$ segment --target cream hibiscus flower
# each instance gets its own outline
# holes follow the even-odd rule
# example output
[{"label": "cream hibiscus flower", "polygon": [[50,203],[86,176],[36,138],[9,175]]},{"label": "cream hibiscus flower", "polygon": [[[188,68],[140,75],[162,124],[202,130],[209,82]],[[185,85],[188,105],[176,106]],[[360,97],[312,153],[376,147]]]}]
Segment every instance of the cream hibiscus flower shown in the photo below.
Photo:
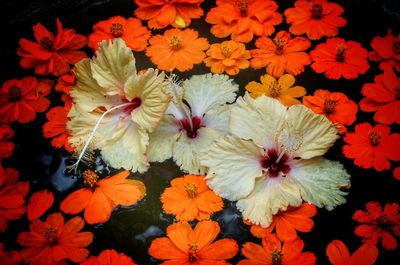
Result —
[{"label": "cream hibiscus flower", "polygon": [[150,134],[150,141],[148,151],[148,156],[150,161],[154,161],[161,162],[171,157],[183,170],[193,174],[204,174],[205,168],[200,165],[199,156],[215,139],[225,134],[229,131],[229,106],[225,103],[230,103],[235,100],[238,87],[227,75],[216,75],[208,74],[190,77],[191,78],[180,83],[175,79],[170,81],[169,90],[173,97],[173,99],[165,114],[160,126],[154,133]]},{"label": "cream hibiscus flower", "polygon": [[269,226],[272,220],[272,215],[284,210],[289,206],[298,206],[304,201],[332,210],[335,206],[345,203],[346,192],[341,190],[350,186],[349,176],[341,164],[321,157],[337,139],[337,129],[325,116],[314,113],[303,105],[294,105],[288,108],[281,104],[278,100],[263,96],[253,99],[247,94],[243,97],[238,98],[237,103],[231,108],[230,125],[231,135],[227,135],[216,140],[202,157],[202,165],[209,167],[206,179],[208,184],[216,193],[224,198],[237,202],[237,207],[242,213],[245,219],[265,227]]},{"label": "cream hibiscus flower", "polygon": [[159,74],[157,70],[149,69],[142,74],[136,73],[135,60],[131,50],[127,47],[122,39],[101,42],[95,56],[92,60],[84,59],[76,65],[76,72],[77,84],[70,92],[74,102],[68,116],[70,120],[67,124],[67,128],[71,136],[69,140],[71,145],[75,147],[79,153],[78,160],[75,166],[80,162],[88,149],[99,149],[104,160],[113,167],[142,172],[146,171],[148,167],[146,152],[148,144],[148,133],[154,131],[159,125],[164,113],[168,107],[171,97],[166,90],[166,84],[164,72]]}]

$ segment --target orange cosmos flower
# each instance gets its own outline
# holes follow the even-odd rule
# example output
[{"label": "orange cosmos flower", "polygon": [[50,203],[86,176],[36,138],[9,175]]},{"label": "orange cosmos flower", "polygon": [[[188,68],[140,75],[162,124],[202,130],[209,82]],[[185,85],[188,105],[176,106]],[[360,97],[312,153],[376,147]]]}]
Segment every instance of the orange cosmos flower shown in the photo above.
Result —
[{"label": "orange cosmos flower", "polygon": [[179,30],[181,29],[172,29],[165,31],[164,35],[157,35],[153,37],[149,41],[151,45],[146,49],[146,55],[150,57],[152,61],[160,70],[169,71],[176,69],[182,72],[192,69],[194,64],[198,64],[202,62],[205,56],[204,50],[207,50],[209,46],[208,42],[206,38],[198,38],[198,32],[191,29]]},{"label": "orange cosmos flower", "polygon": [[289,106],[302,103],[298,100],[294,98],[303,97],[306,93],[305,88],[300,86],[293,86],[295,82],[295,76],[288,74],[283,75],[277,80],[272,76],[267,74],[260,77],[261,84],[257,82],[253,81],[246,85],[246,90],[249,91],[252,98],[256,98],[262,95],[278,99],[283,105]]},{"label": "orange cosmos flower", "polygon": [[365,84],[362,88],[361,94],[366,97],[359,102],[361,110],[368,112],[375,112],[374,117],[374,121],[385,124],[390,124],[395,123],[400,124],[400,80],[393,71],[392,69],[388,69],[384,71],[383,75],[379,75],[375,77],[375,83]]},{"label": "orange cosmos flower", "polygon": [[371,46],[374,50],[369,53],[369,59],[372,61],[376,61],[380,62],[379,67],[382,70],[387,70],[395,68],[400,73],[400,34],[396,37],[393,35],[391,30],[389,30],[386,36],[382,38],[377,36],[371,41]]},{"label": "orange cosmos flower", "polygon": [[28,220],[32,221],[41,217],[46,211],[50,209],[54,202],[54,198],[53,193],[47,190],[41,190],[36,192],[29,198],[27,210]]},{"label": "orange cosmos flower", "polygon": [[48,216],[46,222],[39,220],[33,221],[30,225],[30,232],[21,232],[18,237],[17,242],[22,246],[27,248],[20,252],[21,258],[25,263],[53,265],[65,264],[68,259],[76,263],[84,261],[89,253],[89,251],[85,249],[93,240],[93,234],[89,232],[80,232],[84,226],[84,221],[79,217],[74,217],[64,224],[64,218],[61,213],[53,213]]},{"label": "orange cosmos flower", "polygon": [[129,206],[135,203],[144,197],[145,191],[145,187],[143,183],[137,180],[127,179],[130,173],[129,171],[123,171],[113,176],[100,180],[98,175],[94,172],[90,170],[83,171],[84,183],[88,186],[73,192],[61,203],[60,208],[64,213],[73,214],[77,214],[84,210],[84,217],[88,224],[104,223],[110,218],[112,210],[119,205]]},{"label": "orange cosmos flower", "polygon": [[196,264],[209,265],[222,264],[226,265],[231,264],[224,261],[233,257],[238,253],[238,247],[235,241],[231,239],[222,239],[213,243],[220,231],[219,223],[212,221],[203,221],[197,223],[195,229],[191,228],[190,224],[186,223],[177,223],[170,225],[167,229],[167,237],[158,238],[153,240],[149,249],[149,254],[153,257],[162,260],[168,260],[161,263],[166,265],[170,264],[191,265]]},{"label": "orange cosmos flower", "polygon": [[366,169],[373,167],[376,171],[382,171],[390,168],[390,162],[387,160],[400,161],[400,134],[396,133],[390,134],[390,127],[378,124],[374,128],[368,123],[364,123],[356,125],[354,133],[348,132],[344,138],[346,145],[343,146],[343,153],[348,158],[354,159],[355,166],[356,165]]},{"label": "orange cosmos flower", "polygon": [[339,16],[343,14],[344,10],[341,6],[335,3],[328,2],[325,0],[297,0],[294,8],[289,8],[283,13],[286,17],[286,21],[290,26],[289,30],[292,34],[297,35],[307,34],[307,37],[312,40],[317,40],[325,36],[330,37],[336,36],[338,33],[338,28],[346,26],[347,20]]},{"label": "orange cosmos flower", "polygon": [[170,25],[177,27],[182,28],[186,27],[190,25],[192,19],[200,18],[203,14],[203,11],[200,6],[203,0],[134,0],[138,7],[135,11],[135,15],[142,20],[149,20],[148,24],[149,28],[155,29],[159,29],[164,28]]},{"label": "orange cosmos flower", "polygon": [[165,189],[165,190],[161,196],[161,200],[163,204],[163,208],[167,213],[175,215],[178,220],[189,221],[196,219],[201,220],[209,219],[212,213],[222,210],[223,206],[223,202],[221,198],[214,193],[207,185],[204,176],[186,175],[185,176],[173,179],[171,182],[171,187]]},{"label": "orange cosmos flower", "polygon": [[4,251],[4,247],[3,243],[0,243],[0,264],[5,265],[17,265],[21,264],[20,256],[18,252],[19,251]]},{"label": "orange cosmos flower", "polygon": [[315,264],[316,258],[314,254],[310,252],[301,252],[304,246],[303,241],[298,238],[290,241],[285,242],[283,245],[276,235],[274,233],[268,237],[263,239],[261,246],[257,244],[249,242],[245,243],[242,248],[242,254],[248,259],[240,261],[237,265],[272,265],[276,264],[289,265],[295,265],[299,264],[306,265],[311,265]]},{"label": "orange cosmos flower", "polygon": [[132,265],[138,265],[132,261],[129,257],[122,253],[118,253],[114,250],[112,249],[110,250],[106,250],[102,251],[98,257],[92,256],[88,259],[79,265]]},{"label": "orange cosmos flower", "polygon": [[7,141],[9,140],[14,136],[14,132],[12,129],[9,125],[3,125],[0,125],[0,161],[2,158],[6,158],[11,156],[13,152],[15,147],[14,143]]},{"label": "orange cosmos flower", "polygon": [[274,40],[266,37],[260,37],[255,44],[258,49],[251,50],[251,54],[253,58],[251,61],[251,67],[258,68],[266,67],[266,72],[275,77],[280,77],[286,72],[293,75],[298,75],[304,71],[304,66],[310,64],[311,62],[310,56],[305,51],[310,47],[311,43],[310,41],[303,37],[297,37],[293,38],[288,32],[282,31],[276,34]]},{"label": "orange cosmos flower", "polygon": [[367,203],[366,206],[367,211],[357,210],[352,217],[355,221],[363,223],[355,228],[355,234],[360,237],[362,237],[364,242],[375,245],[381,240],[382,242],[382,247],[387,250],[395,250],[397,247],[397,241],[393,235],[400,236],[400,206],[396,203],[386,203],[383,210],[378,202],[373,201]]},{"label": "orange cosmos flower", "polygon": [[20,45],[18,49],[17,54],[22,57],[20,63],[21,67],[25,69],[35,68],[35,73],[41,75],[51,74],[55,76],[59,76],[68,72],[70,68],[69,64],[75,64],[87,56],[85,53],[77,50],[85,46],[87,41],[85,36],[75,33],[75,30],[71,29],[62,29],[62,24],[57,18],[57,35],[55,36],[39,23],[33,27],[36,43],[23,38],[20,41]]},{"label": "orange cosmos flower", "polygon": [[249,63],[248,59],[251,59],[250,51],[246,50],[246,48],[244,44],[233,41],[225,41],[221,43],[212,44],[206,54],[210,57],[208,57],[203,60],[207,67],[211,67],[211,73],[221,74],[225,72],[230,75],[237,75],[241,69],[245,69],[249,67]]},{"label": "orange cosmos flower", "polygon": [[345,94],[338,92],[334,92],[332,93],[327,90],[320,89],[315,92],[313,96],[303,96],[303,104],[318,114],[323,114],[330,120],[339,127],[339,132],[342,134],[348,131],[344,125],[351,125],[356,119],[356,115],[358,108],[357,104],[353,101],[349,99]]},{"label": "orange cosmos flower", "polygon": [[310,52],[311,59],[313,60],[313,64],[311,66],[314,71],[318,73],[325,73],[325,77],[332,79],[338,79],[343,76],[346,79],[353,79],[358,77],[358,74],[363,74],[370,68],[367,59],[368,51],[361,46],[360,43],[352,41],[346,41],[341,38],[331,38],[325,43],[319,44],[314,50]]},{"label": "orange cosmos flower", "polygon": [[334,240],[327,246],[326,253],[330,261],[334,265],[373,265],[377,259],[378,253],[378,249],[374,245],[368,244],[364,244],[360,247],[351,255],[350,254],[347,248],[343,242],[339,240]]},{"label": "orange cosmos flower", "polygon": [[69,93],[69,92],[76,84],[76,79],[75,77],[76,73],[76,69],[74,66],[69,72],[69,73],[63,75],[58,78],[57,83],[55,86],[55,91],[63,93]]},{"label": "orange cosmos flower", "polygon": [[216,0],[217,7],[212,8],[207,15],[206,20],[209,23],[214,25],[211,29],[211,33],[217,37],[222,38],[228,37],[230,34],[234,41],[242,42],[246,43],[252,40],[254,35],[259,36],[270,36],[275,30],[274,26],[280,24],[282,21],[282,16],[277,12],[278,6],[273,0],[239,0],[235,1],[229,0]]},{"label": "orange cosmos flower", "polygon": [[120,16],[115,16],[106,20],[96,23],[93,27],[94,32],[89,35],[88,46],[93,49],[97,50],[99,41],[100,42],[103,40],[108,40],[116,38],[122,38],[125,42],[128,47],[135,51],[142,51],[146,49],[147,45],[147,41],[150,37],[150,31],[146,27],[142,26],[141,21],[135,18],[130,18],[126,19]]}]

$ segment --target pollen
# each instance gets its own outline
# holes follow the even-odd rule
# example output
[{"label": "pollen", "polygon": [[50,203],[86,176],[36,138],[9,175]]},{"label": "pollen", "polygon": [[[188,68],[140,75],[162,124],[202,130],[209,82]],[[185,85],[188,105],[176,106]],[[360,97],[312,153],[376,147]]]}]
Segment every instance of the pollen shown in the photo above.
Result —
[{"label": "pollen", "polygon": [[98,181],[99,177],[94,171],[90,170],[86,170],[83,172],[84,182],[84,183],[90,186],[91,187],[95,187]]},{"label": "pollen", "polygon": [[269,85],[270,95],[270,97],[276,98],[280,96],[282,88],[278,81],[275,81]]},{"label": "pollen", "polygon": [[282,258],[283,254],[282,254],[281,250],[276,249],[272,252],[271,256],[272,258],[272,265],[281,265],[282,263]]},{"label": "pollen", "polygon": [[181,37],[176,35],[172,35],[169,41],[169,46],[174,50],[179,50],[182,46],[182,41]]},{"label": "pollen", "polygon": [[113,23],[110,28],[110,33],[116,38],[120,37],[122,36],[124,32],[123,25],[119,23]]},{"label": "pollen", "polygon": [[44,228],[42,234],[43,232],[43,237],[51,244],[49,245],[53,245],[57,244],[57,231],[54,227],[50,226],[48,226]]},{"label": "pollen", "polygon": [[226,45],[223,45],[221,48],[222,54],[227,58],[229,58],[230,57],[232,52],[230,48]]},{"label": "pollen", "polygon": [[336,107],[338,103],[336,100],[328,99],[326,101],[325,99],[324,106],[324,112],[327,114],[332,114],[335,110]]},{"label": "pollen", "polygon": [[195,198],[197,194],[196,189],[197,191],[197,186],[194,184],[185,184],[185,186],[184,187],[187,194],[189,198]]},{"label": "pollen", "polygon": [[283,38],[276,37],[275,39],[274,37],[274,41],[276,48],[276,53],[277,55],[281,55],[283,54],[283,50],[286,44],[286,40],[282,39]]},{"label": "pollen", "polygon": [[198,254],[198,246],[194,243],[189,243],[188,246],[189,261],[191,264],[196,262],[198,259],[197,252]]}]

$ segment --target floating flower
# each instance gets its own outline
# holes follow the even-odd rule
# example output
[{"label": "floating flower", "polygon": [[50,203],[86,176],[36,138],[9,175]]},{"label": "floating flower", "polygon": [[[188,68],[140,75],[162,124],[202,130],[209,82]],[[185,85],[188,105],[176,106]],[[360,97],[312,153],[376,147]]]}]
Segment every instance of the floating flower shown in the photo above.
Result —
[{"label": "floating flower", "polygon": [[61,23],[57,18],[57,35],[55,36],[39,23],[33,27],[36,43],[23,38],[20,41],[20,45],[18,49],[17,54],[22,57],[20,63],[21,67],[25,69],[35,68],[35,74],[44,75],[51,74],[55,76],[59,76],[68,72],[70,68],[69,64],[75,64],[87,56],[86,54],[78,49],[84,47],[87,41],[85,36],[75,33],[75,30],[71,29],[63,29]]},{"label": "floating flower", "polygon": [[185,175],[185,176],[173,179],[171,182],[171,187],[166,188],[161,196],[161,200],[163,204],[163,208],[167,213],[175,215],[177,220],[190,221],[195,219],[200,220],[204,220],[209,219],[212,213],[222,210],[223,206],[223,200],[208,188],[203,176]]},{"label": "floating flower", "polygon": [[0,125],[0,161],[2,158],[6,158],[11,156],[13,152],[15,147],[14,143],[7,141],[9,140],[14,136],[14,132],[10,126],[8,125],[2,124],[4,125]]},{"label": "floating flower", "polygon": [[282,21],[282,16],[277,12],[278,6],[273,0],[239,0],[235,1],[227,0],[217,0],[216,2],[217,6],[211,9],[207,15],[206,22],[213,24],[211,31],[212,34],[219,38],[224,38],[230,36],[235,41],[247,43],[253,39],[254,35],[259,36],[270,36],[275,30],[274,26],[280,24]]},{"label": "floating flower", "polygon": [[20,251],[21,258],[25,263],[36,264],[46,264],[51,265],[66,264],[66,260],[70,260],[73,262],[78,263],[84,261],[90,252],[86,248],[93,240],[93,234],[90,232],[80,232],[84,226],[84,221],[79,217],[75,217],[64,223],[64,218],[61,213],[53,213],[48,216],[46,222],[39,220],[33,221],[30,225],[30,232],[21,232],[18,237],[17,242],[22,246],[27,248]]},{"label": "floating flower", "polygon": [[79,265],[133,265],[138,265],[132,261],[129,257],[122,253],[119,253],[112,249],[110,250],[106,250],[102,251],[98,257],[92,256],[84,262]]},{"label": "floating flower", "polygon": [[318,40],[325,36],[330,37],[336,36],[338,33],[338,28],[346,25],[347,21],[341,16],[345,10],[339,5],[325,0],[313,0],[309,1],[303,0],[297,0],[294,8],[288,8],[284,13],[287,22],[290,26],[289,30],[292,34],[297,35],[306,34],[309,39],[314,40]]},{"label": "floating flower", "polygon": [[311,62],[310,56],[305,52],[311,45],[310,41],[303,37],[297,37],[293,38],[290,34],[284,31],[279,31],[273,39],[265,37],[260,37],[255,44],[258,49],[251,50],[251,54],[253,58],[250,63],[252,68],[261,68],[266,67],[266,73],[275,77],[281,77],[285,72],[294,75],[298,75],[304,71],[304,66],[310,64]]},{"label": "floating flower", "polygon": [[349,125],[353,124],[356,118],[358,107],[356,103],[348,98],[345,94],[338,92],[330,92],[327,90],[320,89],[315,92],[313,96],[303,96],[303,104],[318,114],[322,114],[326,116],[333,123],[338,127],[341,134],[345,133],[347,130],[345,125]]},{"label": "floating flower", "polygon": [[33,121],[36,117],[36,112],[42,112],[46,111],[50,104],[49,100],[45,98],[50,92],[52,84],[49,80],[38,80],[34,77],[25,77],[20,80],[15,79],[6,81],[0,89],[0,123],[11,123],[15,121],[22,123],[27,123]]},{"label": "floating flower", "polygon": [[58,78],[57,83],[55,86],[55,91],[63,93],[69,93],[72,88],[76,85],[76,69],[74,66],[69,72],[69,73],[63,75]]},{"label": "floating flower", "polygon": [[149,20],[148,23],[149,28],[155,29],[159,29],[164,28],[170,25],[177,27],[182,28],[186,27],[190,25],[192,19],[200,18],[203,14],[203,11],[200,5],[204,0],[165,0],[161,1],[147,0],[134,0],[138,7],[135,11],[135,15],[142,20]]},{"label": "floating flower", "polygon": [[367,203],[366,206],[367,212],[362,210],[357,210],[352,217],[355,221],[363,223],[355,228],[355,234],[360,237],[362,237],[365,243],[376,245],[381,239],[382,247],[387,250],[395,250],[397,247],[397,241],[393,235],[400,236],[400,206],[396,203],[386,203],[382,212],[381,205],[377,202],[372,201]]},{"label": "floating flower", "polygon": [[28,220],[32,221],[39,218],[53,205],[54,201],[54,196],[52,192],[48,190],[41,190],[36,192],[29,198],[27,210]]},{"label": "floating flower", "polygon": [[239,97],[231,109],[230,122],[230,130],[233,134],[218,138],[203,155],[201,159],[202,165],[209,167],[206,179],[207,183],[219,196],[232,201],[237,201],[236,206],[242,213],[244,218],[255,224],[267,227],[271,224],[273,215],[286,210],[288,206],[298,207],[305,201],[330,210],[345,202],[345,192],[340,189],[350,187],[349,176],[341,164],[321,157],[338,138],[336,127],[324,116],[316,114],[303,105],[294,105],[288,108],[275,99],[270,98],[263,95],[254,100],[247,94],[243,97]]},{"label": "floating flower", "polygon": [[60,206],[61,211],[68,214],[77,214],[84,210],[84,218],[88,224],[104,223],[109,219],[114,208],[120,205],[127,206],[134,204],[143,198],[145,194],[145,185],[139,180],[128,179],[129,171],[123,171],[115,175],[100,180],[98,175],[94,172],[90,170],[83,171],[83,175],[85,187],[71,193],[68,197],[64,199]]},{"label": "floating flower", "polygon": [[385,124],[390,124],[395,123],[400,124],[400,80],[392,70],[388,69],[389,70],[384,71],[383,75],[379,75],[375,77],[375,83],[365,84],[362,88],[362,93],[365,98],[360,101],[360,109],[367,112],[375,112],[374,117],[374,121]]},{"label": "floating flower", "polygon": [[167,237],[158,238],[153,240],[149,249],[149,254],[156,259],[167,260],[159,264],[180,264],[184,265],[199,264],[218,264],[231,265],[224,260],[234,257],[238,251],[238,246],[234,240],[226,238],[213,242],[221,230],[218,223],[213,221],[203,221],[198,223],[194,229],[187,223],[174,223],[167,228]]},{"label": "floating flower", "polygon": [[18,252],[19,251],[4,251],[4,247],[3,243],[0,243],[0,264],[5,265],[17,265],[21,264],[20,256]]},{"label": "floating flower", "polygon": [[354,160],[354,164],[365,169],[373,168],[378,171],[382,171],[390,168],[390,162],[387,160],[400,161],[400,134],[396,133],[390,134],[390,127],[378,124],[374,128],[368,123],[362,123],[355,126],[355,132],[348,132],[344,138],[344,142],[348,144],[343,146],[343,152],[346,157]]},{"label": "floating flower", "polygon": [[150,40],[150,45],[146,51],[146,55],[149,56],[153,63],[156,64],[158,69],[169,71],[176,69],[182,72],[192,69],[194,64],[199,64],[202,62],[206,55],[204,51],[208,49],[209,45],[206,38],[198,38],[198,32],[192,29],[187,29],[183,30],[177,29],[172,29],[165,31],[164,35],[155,35]]},{"label": "floating flower", "polygon": [[245,243],[242,248],[242,254],[248,259],[240,261],[237,265],[275,265],[273,264],[292,265],[298,264],[307,265],[311,265],[315,264],[316,258],[314,254],[310,252],[302,252],[304,245],[303,241],[298,238],[294,240],[288,241],[283,244],[280,242],[277,236],[273,234],[269,237],[262,240],[262,244],[261,246],[257,244],[250,242]]},{"label": "floating flower", "polygon": [[173,94],[173,100],[164,116],[161,125],[155,132],[150,135],[150,141],[148,151],[148,156],[150,161],[154,161],[161,162],[171,157],[183,170],[192,174],[204,174],[206,168],[201,166],[199,159],[201,153],[207,150],[208,146],[216,139],[222,135],[228,132],[229,116],[229,108],[225,103],[231,103],[235,100],[238,87],[227,75],[202,75],[192,76],[189,80],[185,80],[182,84],[172,81],[170,87]]},{"label": "floating flower", "polygon": [[378,249],[373,245],[368,244],[364,244],[360,247],[351,255],[350,254],[347,248],[343,242],[339,240],[334,240],[327,246],[326,253],[330,261],[334,265],[373,265],[377,259],[378,253]]},{"label": "floating flower", "polygon": [[230,75],[237,75],[241,69],[245,69],[249,67],[249,63],[248,59],[251,59],[250,51],[246,50],[246,48],[244,44],[233,41],[225,41],[221,43],[212,44],[206,54],[210,57],[208,57],[203,60],[207,67],[211,67],[211,73],[221,74],[225,72]]},{"label": "floating flower", "polygon": [[101,21],[95,24],[93,27],[94,32],[89,35],[88,46],[96,51],[98,48],[98,44],[103,40],[111,40],[115,38],[122,38],[126,44],[129,48],[135,51],[142,51],[146,49],[147,45],[147,41],[150,37],[150,31],[146,27],[142,26],[141,21],[135,18],[130,18],[126,19],[120,16],[115,16],[105,20]]},{"label": "floating flower", "polygon": [[360,45],[360,43],[353,41],[346,41],[341,38],[332,38],[327,40],[327,42],[319,44],[314,50],[309,53],[313,62],[311,66],[316,73],[325,73],[325,77],[331,79],[338,79],[343,76],[346,79],[353,79],[357,78],[359,74],[365,74],[369,67],[368,60],[367,62],[368,51]]},{"label": "floating flower", "polygon": [[382,38],[378,36],[373,39],[371,43],[371,47],[375,50],[369,53],[369,60],[374,61],[380,62],[379,68],[384,71],[393,69],[393,66],[400,73],[400,34],[396,37],[393,35],[391,30],[389,30],[386,36]]},{"label": "floating flower", "polygon": [[252,98],[256,98],[262,95],[278,99],[283,105],[289,106],[302,103],[299,100],[295,99],[303,96],[307,93],[306,92],[305,88],[300,86],[293,86],[295,82],[295,76],[288,74],[283,75],[277,80],[272,76],[267,74],[260,77],[261,84],[257,82],[253,81],[246,85],[246,90],[249,91]]}]

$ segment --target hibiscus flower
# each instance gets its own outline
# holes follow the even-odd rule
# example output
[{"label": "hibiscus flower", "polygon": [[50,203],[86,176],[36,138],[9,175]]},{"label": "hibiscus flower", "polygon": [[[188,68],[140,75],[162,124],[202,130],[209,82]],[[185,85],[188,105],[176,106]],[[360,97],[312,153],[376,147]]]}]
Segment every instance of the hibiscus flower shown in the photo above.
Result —
[{"label": "hibiscus flower", "polygon": [[360,101],[360,109],[367,112],[375,112],[374,117],[374,121],[388,125],[394,123],[400,124],[400,80],[392,70],[389,69],[384,71],[383,75],[379,75],[375,77],[375,83],[365,84],[362,88],[361,92],[365,98]]},{"label": "hibiscus flower", "polygon": [[132,261],[129,257],[122,253],[119,253],[112,249],[110,250],[106,250],[102,251],[98,257],[92,256],[88,259],[79,265],[131,265],[138,265]]},{"label": "hibiscus flower", "polygon": [[266,67],[266,73],[275,77],[281,77],[285,72],[294,75],[298,75],[304,71],[304,66],[310,64],[311,62],[310,56],[305,52],[311,45],[310,41],[303,37],[297,37],[293,38],[290,34],[284,31],[280,31],[276,35],[274,39],[263,37],[258,38],[255,44],[258,49],[251,50],[251,54],[253,58],[250,63],[252,68],[261,68]]},{"label": "hibiscus flower", "polygon": [[349,251],[343,242],[339,240],[334,240],[327,246],[326,253],[330,262],[334,265],[373,265],[377,259],[378,253],[378,249],[374,245],[368,244],[364,244],[360,247],[351,255],[350,255]]},{"label": "hibiscus flower", "polygon": [[75,79],[76,73],[76,68],[74,67],[69,71],[70,72],[59,77],[55,86],[55,91],[62,93],[69,93],[69,92],[76,84],[76,77]]},{"label": "hibiscus flower", "polygon": [[71,29],[63,29],[61,23],[57,18],[56,22],[57,26],[57,35],[55,36],[39,23],[33,27],[36,43],[23,38],[20,41],[20,45],[18,49],[17,54],[22,57],[20,63],[21,67],[25,69],[35,68],[35,74],[44,75],[51,74],[55,76],[59,76],[68,72],[70,68],[69,64],[75,64],[86,57],[86,53],[77,50],[84,47],[87,41],[85,36],[75,33],[75,30]]},{"label": "hibiscus flower", "polygon": [[0,243],[0,264],[5,265],[20,265],[21,263],[20,256],[18,252],[19,251],[4,251],[4,244],[2,243]]},{"label": "hibiscus flower", "polygon": [[217,0],[216,2],[217,6],[211,9],[207,15],[206,22],[213,24],[211,31],[212,34],[219,38],[224,38],[230,36],[235,41],[247,43],[253,39],[254,35],[259,36],[270,36],[275,31],[274,27],[282,22],[282,18],[281,14],[277,12],[278,6],[273,0],[239,0],[235,1],[227,0]]},{"label": "hibiscus flower", "polygon": [[311,66],[314,71],[318,73],[325,73],[325,77],[331,79],[338,79],[343,76],[346,79],[353,79],[357,78],[359,74],[365,74],[369,67],[368,60],[367,62],[368,51],[362,47],[360,43],[353,41],[346,41],[341,38],[332,38],[327,40],[327,42],[319,44],[314,50],[309,53],[313,62]]},{"label": "hibiscus flower", "polygon": [[369,60],[374,61],[380,62],[379,67],[382,70],[390,70],[394,68],[400,73],[400,34],[396,37],[393,35],[391,30],[389,30],[386,36],[382,38],[378,36],[373,39],[371,43],[371,47],[375,50],[369,53]]},{"label": "hibiscus flower", "polygon": [[153,36],[150,40],[150,45],[146,51],[146,55],[149,56],[153,63],[156,64],[158,69],[167,71],[171,71],[175,69],[182,72],[192,69],[194,64],[199,64],[202,62],[206,55],[204,51],[208,49],[209,45],[206,38],[198,38],[198,32],[192,29],[187,29],[183,30],[177,29],[172,29],[165,31],[164,35],[159,35]]},{"label": "hibiscus flower", "polygon": [[232,80],[225,75],[216,75],[209,74],[193,76],[188,80],[184,80],[181,84],[172,78],[170,82],[170,89],[173,95],[173,99],[165,114],[160,126],[154,133],[150,134],[150,141],[148,149],[148,156],[150,161],[154,161],[161,162],[171,157],[180,166],[182,170],[194,174],[204,174],[206,168],[200,165],[199,157],[202,152],[206,151],[208,147],[215,139],[228,132],[229,116],[229,108],[226,104],[234,101],[238,90],[238,85],[234,84]]},{"label": "hibiscus flower", "polygon": [[261,84],[257,82],[253,81],[246,85],[246,90],[249,91],[252,98],[256,98],[262,95],[265,95],[269,97],[278,99],[283,105],[289,106],[297,104],[301,104],[301,102],[295,98],[301,97],[305,95],[306,91],[304,87],[298,86],[293,86],[295,82],[295,76],[288,74],[283,75],[277,80],[272,76],[267,74],[260,77]]},{"label": "hibiscus flower", "polygon": [[2,158],[6,158],[11,156],[13,152],[15,147],[14,143],[7,141],[9,140],[14,136],[14,132],[10,126],[8,125],[2,124],[4,125],[0,125],[0,161]]},{"label": "hibiscus flower", "polygon": [[271,224],[273,215],[286,210],[288,206],[298,207],[305,201],[330,210],[345,202],[344,196],[346,192],[341,189],[350,187],[349,176],[341,164],[321,157],[334,143],[338,137],[336,128],[325,116],[314,113],[303,105],[294,105],[288,108],[275,99],[263,95],[254,100],[246,93],[244,97],[239,97],[231,109],[230,122],[230,131],[234,134],[224,136],[217,139],[202,156],[201,163],[209,168],[206,180],[209,187],[215,191],[217,195],[232,201],[237,201],[236,206],[242,213],[244,218],[256,224],[267,227]]},{"label": "hibiscus flower", "polygon": [[197,264],[202,264],[206,265],[217,264],[231,265],[224,260],[234,257],[238,251],[238,246],[234,240],[226,238],[213,242],[216,238],[220,231],[219,223],[212,221],[203,221],[197,223],[196,227],[193,230],[189,223],[174,223],[167,228],[167,237],[158,238],[153,240],[149,249],[149,254],[156,259],[166,260],[159,265],[176,264],[186,265]]},{"label": "hibiscus flower", "polygon": [[374,128],[368,123],[362,123],[355,126],[355,132],[348,132],[344,138],[344,142],[348,144],[343,146],[343,152],[346,157],[354,160],[354,164],[365,169],[373,168],[378,171],[382,171],[390,168],[390,164],[389,160],[396,161],[400,161],[400,134],[396,133],[390,134],[390,127],[378,124]]},{"label": "hibiscus flower", "polygon": [[322,114],[326,116],[333,123],[338,127],[341,134],[345,133],[347,130],[345,125],[351,125],[356,119],[356,115],[358,108],[357,104],[353,101],[349,99],[345,94],[338,92],[330,92],[327,90],[320,89],[315,92],[313,96],[303,96],[303,104],[318,114]]},{"label": "hibiscus flower", "polygon": [[88,249],[84,249],[93,241],[93,234],[90,232],[80,232],[84,226],[84,221],[79,217],[75,217],[64,223],[64,218],[61,213],[53,213],[48,216],[45,222],[38,220],[33,221],[30,225],[30,232],[21,232],[18,237],[17,242],[26,249],[20,251],[21,258],[25,263],[36,264],[44,264],[53,265],[66,264],[66,260],[70,260],[73,262],[78,263],[84,261],[89,253]]},{"label": "hibiscus flower", "polygon": [[336,36],[338,33],[338,28],[346,26],[347,20],[340,16],[343,14],[344,10],[341,6],[335,3],[328,2],[327,0],[297,0],[294,8],[288,8],[284,13],[287,22],[290,26],[289,30],[292,34],[297,35],[306,34],[309,39],[314,40],[318,40],[325,36],[330,37]]},{"label": "hibiscus flower", "polygon": [[355,221],[363,223],[355,228],[355,234],[360,237],[362,237],[365,243],[376,245],[380,240],[383,248],[387,250],[395,250],[397,247],[397,242],[394,235],[400,236],[400,206],[396,203],[386,203],[383,210],[378,202],[373,201],[367,203],[366,206],[367,211],[357,210],[352,217]]}]

